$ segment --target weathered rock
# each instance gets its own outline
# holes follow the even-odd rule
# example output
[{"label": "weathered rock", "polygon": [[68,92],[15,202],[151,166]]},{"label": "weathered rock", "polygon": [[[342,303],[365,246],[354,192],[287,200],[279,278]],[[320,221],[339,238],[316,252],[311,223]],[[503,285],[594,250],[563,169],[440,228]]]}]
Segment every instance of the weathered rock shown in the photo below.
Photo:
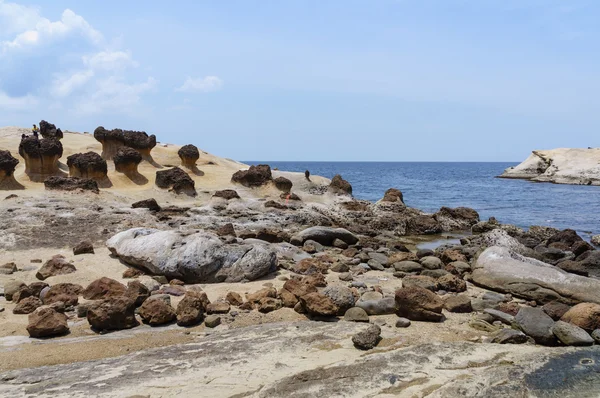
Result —
[{"label": "weathered rock", "polygon": [[45,308],[40,308],[29,315],[29,323],[27,327],[27,330],[30,336],[38,338],[56,336],[62,335],[66,334],[69,330],[67,323],[67,317],[63,314],[58,312],[51,308],[47,307]]},{"label": "weathered rock", "polygon": [[261,299],[268,297],[272,298],[276,298],[277,296],[277,290],[273,287],[265,287],[265,288],[250,294],[246,294],[246,297],[247,301],[253,304],[258,304]]},{"label": "weathered rock", "polygon": [[103,277],[92,282],[83,290],[82,295],[84,299],[89,300],[98,300],[105,299],[111,297],[116,297],[124,295],[126,290],[127,290],[126,286],[115,280],[107,277]]},{"label": "weathered rock", "polygon": [[552,328],[554,324],[553,320],[539,308],[522,307],[519,311],[515,318],[515,320],[521,330],[527,335],[533,338],[538,344],[547,345],[553,345],[556,341],[555,337],[552,332]]},{"label": "weathered rock", "polygon": [[438,212],[434,214],[434,217],[438,223],[442,226],[443,230],[447,231],[468,230],[474,225],[480,221],[479,214],[474,209],[463,207],[454,208],[442,207]]},{"label": "weathered rock", "polygon": [[395,324],[395,327],[398,328],[406,328],[410,326],[411,325],[411,321],[410,320],[406,318],[401,317],[399,318],[398,318]]},{"label": "weathered rock", "polygon": [[416,235],[427,235],[441,233],[442,231],[442,227],[433,216],[429,215],[418,215],[409,219],[407,223],[407,234]]},{"label": "weathered rock", "polygon": [[437,279],[437,283],[440,289],[452,292],[463,292],[467,290],[467,286],[465,281],[451,274],[447,274]]},{"label": "weathered rock", "polygon": [[136,307],[133,299],[123,296],[113,297],[100,301],[88,308],[87,319],[91,326],[98,331],[128,329],[138,325],[134,312]]},{"label": "weathered rock", "polygon": [[471,267],[468,262],[459,261],[455,261],[453,262],[448,263],[450,264],[446,264],[444,268],[446,271],[456,275],[463,275],[468,272],[471,272]]},{"label": "weathered rock", "polygon": [[516,318],[512,315],[499,310],[489,308],[484,310],[484,313],[491,315],[494,319],[500,321],[505,324],[510,326],[514,324]]},{"label": "weathered rock", "polygon": [[102,143],[102,158],[107,159],[105,160],[113,159],[119,149],[123,147],[129,147],[138,151],[143,157],[150,158],[150,152],[156,145],[156,139],[155,135],[149,135],[143,131],[134,131],[117,129],[107,130],[104,127],[100,126],[94,130],[94,138],[98,141]]},{"label": "weathered rock", "polygon": [[591,243],[596,246],[600,246],[600,234],[596,235],[593,235],[590,240]]},{"label": "weathered rock", "polygon": [[56,128],[56,126],[42,119],[39,124],[39,131],[40,135],[44,138],[49,138],[59,140],[63,138],[63,133],[60,128]]},{"label": "weathered rock", "polygon": [[328,264],[324,263],[317,258],[307,258],[301,260],[292,267],[292,271],[298,274],[305,275],[309,275],[317,273],[327,273],[328,269]]},{"label": "weathered rock", "polygon": [[216,236],[210,233],[202,232],[187,235],[174,231],[162,231],[154,229],[135,228],[117,234],[107,241],[107,245],[111,252],[127,263],[144,269],[152,274],[163,275],[170,279],[177,278],[187,283],[210,282],[237,282],[255,280],[276,270],[277,266],[277,257],[275,252],[266,245],[255,244],[251,245],[225,244]]},{"label": "weathered rock", "polygon": [[290,192],[293,186],[293,183],[288,179],[284,177],[278,177],[273,180],[273,181],[277,189],[284,192]]},{"label": "weathered rock", "polygon": [[421,275],[408,275],[402,279],[402,287],[411,287],[415,286],[429,290],[434,291],[438,290],[438,284],[436,280],[430,277]]},{"label": "weathered rock", "polygon": [[374,300],[358,300],[355,305],[363,309],[370,315],[381,315],[392,314],[396,312],[396,303],[394,297],[387,297],[382,299]]},{"label": "weathered rock", "polygon": [[290,243],[300,246],[304,244],[305,241],[312,240],[326,246],[332,246],[335,239],[339,239],[350,245],[356,244],[359,240],[357,236],[346,229],[340,228],[335,228],[319,226],[310,227],[299,232],[291,238]]},{"label": "weathered rock", "polygon": [[376,346],[380,339],[381,330],[379,326],[372,324],[367,329],[357,333],[352,337],[352,341],[355,347],[364,350],[368,350],[373,348]]},{"label": "weathered rock", "polygon": [[258,311],[262,313],[267,313],[280,309],[283,305],[282,300],[274,298],[268,297],[261,299],[258,304]]},{"label": "weathered rock", "polygon": [[149,324],[153,326],[165,324],[174,321],[177,317],[175,310],[168,304],[161,300],[146,300],[142,305],[139,310],[139,314],[144,322]]},{"label": "weathered rock", "polygon": [[562,316],[560,320],[573,324],[589,332],[594,330],[600,328],[600,305],[595,303],[580,303],[570,309]]},{"label": "weathered rock", "polygon": [[241,295],[239,293],[235,292],[228,292],[225,298],[225,299],[230,305],[234,306],[238,306],[242,304],[243,304],[243,299]]},{"label": "weathered rock", "polygon": [[468,313],[473,311],[471,303],[471,299],[465,295],[448,295],[444,301],[444,308],[450,312],[459,313]]},{"label": "weathered rock", "polygon": [[422,266],[427,269],[433,270],[434,269],[440,269],[444,266],[443,261],[438,258],[433,256],[425,256],[427,257],[422,257],[419,261]]},{"label": "weathered rock", "polygon": [[579,242],[584,240],[573,230],[571,229],[566,229],[559,232],[548,238],[547,243],[547,247],[553,243],[558,242],[563,243],[570,248],[574,243]]},{"label": "weathered rock", "polygon": [[136,202],[132,204],[132,208],[146,208],[150,210],[151,211],[161,211],[161,207],[154,198],[149,198],[151,199],[147,199],[140,201]]},{"label": "weathered rock", "polygon": [[454,249],[447,249],[442,252],[441,259],[445,264],[448,264],[456,262],[468,262],[468,260],[465,255],[458,250]]},{"label": "weathered rock", "polygon": [[167,170],[160,170],[156,172],[156,177],[155,182],[157,187],[171,190],[178,194],[184,193],[190,196],[196,196],[195,183],[193,179],[184,171],[178,167],[174,167]]},{"label": "weathered rock", "polygon": [[134,301],[136,307],[139,307],[144,301],[150,297],[150,290],[143,284],[139,281],[135,280],[127,283],[127,289],[123,294],[128,297]]},{"label": "weathered rock", "polygon": [[178,150],[178,154],[181,160],[181,165],[185,167],[192,168],[196,167],[196,163],[200,156],[199,150],[194,144],[188,144],[183,146]]},{"label": "weathered rock", "polygon": [[444,305],[442,300],[432,292],[426,289],[415,286],[410,287],[405,287],[396,291],[395,297],[398,316],[407,318],[411,320],[420,321],[432,321],[439,322],[443,320],[442,310]]},{"label": "weathered rock", "polygon": [[191,292],[187,292],[183,299],[178,303],[176,312],[177,322],[178,326],[192,326],[200,323],[204,318],[205,307],[203,301],[198,293]]},{"label": "weathered rock", "polygon": [[0,265],[0,274],[10,275],[11,274],[18,271],[17,265],[13,262],[9,262],[2,265]]},{"label": "weathered rock", "polygon": [[285,290],[284,288],[279,290],[278,295],[281,300],[284,307],[290,308],[294,308],[298,301],[297,297],[290,292],[286,289]]},{"label": "weathered rock", "polygon": [[352,291],[345,286],[339,285],[330,285],[323,290],[322,293],[330,298],[335,304],[339,310],[339,314],[342,314],[355,305],[355,298]]},{"label": "weathered rock", "polygon": [[312,293],[308,293],[298,298],[307,312],[312,315],[331,316],[335,316],[339,312],[339,308],[332,299],[325,295],[317,292]]},{"label": "weathered rock", "polygon": [[558,300],[567,303],[590,302],[600,303],[600,281],[565,272],[555,267],[527,257],[522,256],[505,248],[497,247],[490,247],[481,254],[474,266],[472,277],[473,282],[484,287],[542,303]]},{"label": "weathered rock", "polygon": [[33,292],[30,288],[26,286],[22,286],[19,290],[12,295],[12,300],[14,303],[18,303],[24,299],[28,297],[33,296]]},{"label": "weathered rock", "polygon": [[45,179],[44,182],[45,189],[50,190],[75,191],[89,191],[97,194],[99,191],[98,185],[96,181],[91,179],[80,178],[74,177],[65,177],[53,176]]},{"label": "weathered rock", "polygon": [[4,294],[5,298],[9,301],[13,300],[13,295],[16,293],[22,288],[27,286],[23,281],[17,280],[10,280],[4,284]]},{"label": "weathered rock", "polygon": [[424,268],[422,265],[416,262],[412,261],[402,261],[394,264],[394,269],[397,271],[411,273],[421,272]]},{"label": "weathered rock", "polygon": [[221,317],[217,315],[208,315],[205,320],[205,326],[211,328],[217,327],[217,326],[221,324]]},{"label": "weathered rock", "polygon": [[230,305],[228,302],[220,301],[214,301],[216,302],[211,302],[206,308],[206,312],[209,314],[225,314],[229,312],[230,310]]},{"label": "weathered rock", "polygon": [[17,305],[13,310],[13,314],[29,314],[35,311],[39,307],[43,305],[42,301],[38,297],[29,296],[19,301]]},{"label": "weathered rock", "polygon": [[230,189],[226,189],[224,190],[220,190],[215,192],[213,196],[213,197],[217,197],[222,198],[227,200],[234,199],[239,199],[240,197],[237,191]]},{"label": "weathered rock", "polygon": [[69,168],[69,175],[72,177],[87,178],[98,181],[102,181],[106,179],[108,170],[106,161],[97,153],[91,151],[86,153],[79,153],[71,155],[67,157],[67,165]]},{"label": "weathered rock", "polygon": [[5,190],[22,189],[23,187],[15,180],[14,173],[16,167],[19,162],[20,161],[11,155],[10,151],[0,150],[0,190]]},{"label": "weathered rock", "polygon": [[52,276],[68,274],[75,272],[76,270],[75,266],[67,261],[64,256],[60,255],[55,255],[49,260],[40,268],[36,274],[36,278],[40,280],[44,280]]},{"label": "weathered rock", "polygon": [[317,288],[313,285],[305,284],[301,282],[296,279],[290,279],[284,283],[283,288],[288,291],[296,297],[299,298],[307,294],[317,292]]},{"label": "weathered rock", "polygon": [[560,319],[571,307],[563,303],[557,301],[553,301],[545,304],[541,309],[555,321],[561,320]]},{"label": "weathered rock", "polygon": [[46,305],[54,303],[60,301],[64,302],[68,306],[72,306],[77,305],[78,301],[78,296],[83,291],[83,287],[77,284],[67,283],[61,283],[52,285],[44,295],[42,290],[40,297]]},{"label": "weathered rock", "polygon": [[127,147],[123,147],[118,149],[112,158],[115,166],[115,171],[122,173],[132,178],[133,178],[139,175],[138,167],[143,159],[140,152],[132,148]]},{"label": "weathered rock", "polygon": [[585,346],[594,344],[594,339],[583,329],[575,325],[565,322],[561,321],[557,321],[552,328],[552,333],[564,344],[568,346]]},{"label": "weathered rock", "polygon": [[86,241],[82,241],[73,248],[73,253],[74,255],[87,254],[94,254],[94,248],[92,242],[88,240],[84,240]]},{"label": "weathered rock", "polygon": [[247,170],[241,170],[234,173],[232,177],[231,181],[235,183],[239,183],[247,187],[258,187],[263,185],[267,183],[272,180],[272,175],[270,166],[266,165],[259,165],[255,166],[253,165]]},{"label": "weathered rock", "polygon": [[369,322],[369,317],[365,310],[359,307],[352,307],[345,311],[344,318],[342,318],[346,321],[357,322]]},{"label": "weathered rock", "polygon": [[330,191],[336,194],[343,194],[352,195],[352,187],[350,183],[342,178],[339,174],[333,177],[329,186]]},{"label": "weathered rock", "polygon": [[506,329],[501,329],[495,333],[492,337],[491,343],[500,344],[525,344],[528,340],[527,335],[522,332],[518,330],[511,329],[505,328]]},{"label": "weathered rock", "polygon": [[388,202],[399,202],[404,203],[403,200],[403,195],[401,191],[397,189],[393,188],[389,188],[384,194],[384,196],[381,201]]},{"label": "weathered rock", "polygon": [[63,155],[63,148],[60,141],[50,138],[39,139],[31,136],[21,140],[19,147],[19,153],[25,160],[25,171],[32,181],[44,181],[45,177],[54,175],[59,172],[58,159]]}]

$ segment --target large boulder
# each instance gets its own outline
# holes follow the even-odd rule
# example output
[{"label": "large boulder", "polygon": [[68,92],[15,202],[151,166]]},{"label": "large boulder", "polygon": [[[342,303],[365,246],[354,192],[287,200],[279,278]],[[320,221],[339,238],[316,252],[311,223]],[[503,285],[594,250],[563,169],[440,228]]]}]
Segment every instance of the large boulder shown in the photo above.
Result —
[{"label": "large boulder", "polygon": [[516,324],[525,334],[533,338],[538,344],[551,345],[557,341],[552,331],[555,322],[540,308],[522,307],[515,317]]},{"label": "large boulder", "polygon": [[59,254],[54,256],[49,260],[40,268],[36,274],[36,278],[40,280],[44,280],[52,276],[61,275],[72,273],[76,271],[76,269],[74,265],[66,260],[64,256]]},{"label": "large boulder", "polygon": [[589,332],[600,328],[600,305],[595,303],[581,303],[576,305],[567,311],[561,318],[561,320],[575,325]]},{"label": "large boulder", "polygon": [[418,235],[422,235],[437,234],[443,232],[442,227],[433,215],[418,215],[409,219],[407,223],[407,234]]},{"label": "large boulder", "polygon": [[0,150],[0,190],[10,190],[14,189],[23,188],[17,182],[14,177],[14,172],[19,160],[12,156],[11,151]]},{"label": "large boulder", "polygon": [[135,228],[117,234],[107,241],[107,245],[111,252],[127,263],[146,270],[152,274],[163,275],[170,279],[178,279],[188,283],[211,282],[237,282],[254,280],[275,271],[277,267],[277,257],[275,252],[266,245],[258,244],[224,244],[216,235],[205,232],[200,232],[186,235],[176,231],[163,231],[145,228]]},{"label": "large boulder", "polygon": [[98,300],[105,299],[111,297],[118,297],[124,295],[126,290],[127,290],[126,286],[115,280],[107,277],[102,277],[102,278],[95,280],[88,285],[82,293],[83,298],[87,300]]},{"label": "large boulder", "polygon": [[434,217],[445,231],[464,230],[469,230],[474,225],[480,221],[479,214],[474,209],[463,207],[454,208],[442,207],[438,212],[434,214]]},{"label": "large boulder", "polygon": [[72,177],[89,178],[98,181],[102,181],[107,179],[107,172],[108,170],[106,161],[97,153],[91,151],[86,153],[79,153],[71,155],[67,157],[67,165],[69,168],[69,175]]},{"label": "large boulder", "polygon": [[27,327],[27,330],[30,336],[39,338],[44,337],[59,336],[67,333],[69,330],[66,316],[49,307],[40,308],[29,315],[29,323]]},{"label": "large boulder", "polygon": [[430,321],[439,322],[445,320],[442,311],[445,303],[434,293],[426,289],[415,286],[402,288],[396,291],[395,296],[398,316],[406,318],[410,320],[419,321]]},{"label": "large boulder", "polygon": [[70,306],[77,305],[78,301],[78,297],[81,293],[83,291],[83,287],[81,285],[70,283],[60,283],[52,285],[43,295],[43,292],[40,294],[41,298],[46,305],[54,303],[61,301],[66,305]]},{"label": "large boulder", "polygon": [[177,323],[180,326],[193,326],[203,321],[205,309],[204,302],[200,295],[206,293],[199,293],[190,291],[185,294],[182,300],[178,303],[176,311]]},{"label": "large boulder", "polygon": [[32,181],[41,182],[47,177],[55,175],[59,173],[59,164],[58,160],[63,154],[63,149],[62,144],[58,140],[50,138],[39,139],[33,136],[29,136],[21,140],[19,147],[19,154],[25,159],[25,172]]},{"label": "large boulder", "polygon": [[235,172],[232,176],[231,180],[232,182],[241,184],[247,187],[258,187],[264,185],[272,180],[272,175],[270,166],[266,165],[259,165],[255,166],[253,165],[247,170],[242,170]]},{"label": "large boulder", "polygon": [[119,296],[106,299],[94,304],[89,307],[87,314],[87,320],[93,328],[99,331],[112,330],[128,329],[138,325],[135,315],[135,301],[125,296]]},{"label": "large boulder", "polygon": [[119,149],[123,147],[129,147],[138,151],[145,159],[151,159],[150,152],[156,145],[156,139],[155,135],[149,135],[143,131],[134,131],[117,129],[107,130],[104,127],[100,126],[94,130],[94,138],[98,141],[102,143],[102,158],[108,160],[113,159]]},{"label": "large boulder", "polygon": [[321,293],[315,292],[298,297],[301,303],[306,312],[312,315],[327,316],[333,316],[337,315],[339,311],[339,307],[335,303],[330,297]]},{"label": "large boulder", "polygon": [[333,177],[329,186],[329,190],[333,193],[337,194],[341,194],[352,195],[352,187],[350,183],[342,178],[339,174]]},{"label": "large boulder", "polygon": [[82,191],[80,192],[89,191],[95,193],[99,193],[98,183],[94,180],[85,178],[71,177],[66,177],[54,176],[45,179],[44,182],[45,189],[50,190],[75,191]]},{"label": "large boulder", "polygon": [[42,119],[39,124],[39,129],[40,135],[44,138],[49,138],[59,140],[63,138],[63,133],[60,128],[56,128],[56,126]]},{"label": "large boulder", "polygon": [[150,325],[155,326],[169,323],[175,320],[177,316],[175,310],[171,306],[171,305],[162,300],[158,300],[146,300],[139,309],[139,314],[144,322]]},{"label": "large boulder", "polygon": [[333,243],[337,238],[349,245],[356,244],[359,240],[357,236],[348,230],[341,228],[335,228],[319,226],[314,227],[310,227],[303,230],[298,233],[291,238],[290,243],[300,246],[304,244],[307,240],[312,240],[327,246],[333,246]]},{"label": "large boulder", "polygon": [[198,148],[195,145],[189,144],[185,145],[178,150],[178,154],[181,160],[181,165],[191,169],[195,167],[196,163],[200,156]]},{"label": "large boulder", "polygon": [[584,277],[566,272],[556,267],[531,258],[522,256],[509,249],[503,247],[493,246],[481,253],[473,267],[472,280],[475,284],[504,293],[510,293],[515,296],[544,303],[556,300],[566,303],[575,304],[582,302],[600,303],[600,280]]},{"label": "large boulder", "polygon": [[184,193],[191,196],[196,196],[195,183],[193,179],[184,171],[178,167],[176,167],[166,170],[157,171],[155,183],[160,188],[173,190],[176,194]]}]

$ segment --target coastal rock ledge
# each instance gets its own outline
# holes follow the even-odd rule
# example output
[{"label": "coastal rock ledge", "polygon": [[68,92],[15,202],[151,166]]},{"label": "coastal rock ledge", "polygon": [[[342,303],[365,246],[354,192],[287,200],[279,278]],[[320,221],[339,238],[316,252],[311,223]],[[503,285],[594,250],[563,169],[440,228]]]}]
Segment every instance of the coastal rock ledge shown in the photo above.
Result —
[{"label": "coastal rock ledge", "polygon": [[524,179],[537,182],[548,182],[560,184],[587,185],[600,185],[600,148],[559,148],[554,150],[533,151],[531,155],[524,161],[516,166],[507,168],[499,178],[505,178]]}]

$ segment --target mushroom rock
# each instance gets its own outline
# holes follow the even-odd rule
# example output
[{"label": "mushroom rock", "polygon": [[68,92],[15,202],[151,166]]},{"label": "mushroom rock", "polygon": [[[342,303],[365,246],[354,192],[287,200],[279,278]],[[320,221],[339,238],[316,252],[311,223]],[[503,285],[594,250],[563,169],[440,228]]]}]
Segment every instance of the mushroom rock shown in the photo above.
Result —
[{"label": "mushroom rock", "polygon": [[180,148],[178,152],[179,158],[180,156],[182,166],[189,168],[194,168],[196,165],[196,161],[199,159],[200,155],[198,148],[195,145],[189,144]]},{"label": "mushroom rock", "polygon": [[232,182],[239,183],[247,187],[258,187],[263,185],[272,180],[272,176],[271,169],[269,165],[258,165],[256,166],[252,166],[247,170],[242,170],[235,172],[232,176]]},{"label": "mushroom rock", "polygon": [[0,190],[22,189],[23,187],[15,180],[14,175],[14,171],[16,167],[19,162],[19,160],[12,156],[12,154],[8,151],[0,150]]},{"label": "mushroom rock", "polygon": [[67,165],[69,168],[69,173],[71,177],[87,178],[99,181],[107,179],[107,162],[98,154],[92,151],[85,153],[79,153],[67,157]]},{"label": "mushroom rock", "polygon": [[100,126],[94,130],[94,138],[98,141],[102,143],[102,158],[107,159],[112,159],[117,153],[120,148],[125,147],[133,148],[139,152],[143,158],[151,158],[150,155],[151,150],[156,146],[156,135],[149,135],[143,131],[134,131],[117,129],[107,130],[104,127]]},{"label": "mushroom rock", "polygon": [[178,167],[175,167],[168,170],[158,171],[156,173],[156,178],[155,183],[159,188],[170,189],[177,193],[177,194],[184,193],[191,196],[196,196],[195,183],[193,179],[184,171]]},{"label": "mushroom rock", "polygon": [[39,139],[33,136],[23,138],[19,146],[19,154],[25,159],[26,173],[32,181],[42,181],[48,176],[52,176],[60,173],[58,159],[62,156],[63,152],[62,144],[58,140],[50,138],[45,138]]},{"label": "mushroom rock", "polygon": [[40,135],[44,138],[50,138],[54,139],[59,140],[63,138],[63,133],[60,128],[57,129],[55,125],[47,122],[48,121],[43,120],[39,122]]},{"label": "mushroom rock", "polygon": [[138,166],[142,160],[142,156],[137,150],[127,147],[123,147],[118,150],[114,156],[113,159],[115,166],[115,170],[122,173],[127,174],[134,174],[138,173]]}]

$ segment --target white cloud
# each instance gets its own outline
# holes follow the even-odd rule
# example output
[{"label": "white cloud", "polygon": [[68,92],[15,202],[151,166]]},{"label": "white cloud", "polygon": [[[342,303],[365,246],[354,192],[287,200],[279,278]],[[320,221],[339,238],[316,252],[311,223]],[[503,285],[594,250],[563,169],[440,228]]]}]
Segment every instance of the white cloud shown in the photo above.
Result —
[{"label": "white cloud", "polygon": [[136,67],[138,66],[137,62],[133,61],[130,53],[122,51],[102,51],[90,56],[83,56],[83,63],[93,69],[114,70],[119,70],[131,67]]},{"label": "white cloud", "polygon": [[9,97],[5,92],[0,91],[0,109],[16,111],[30,109],[34,107],[38,104],[38,100],[33,96],[29,95],[20,97]]},{"label": "white cloud", "polygon": [[41,18],[38,8],[33,7],[29,7],[13,3],[7,3],[2,0],[0,0],[0,37],[24,31],[36,25]]},{"label": "white cloud", "polygon": [[149,77],[144,83],[129,84],[122,79],[117,77],[109,77],[109,78],[98,80],[92,92],[91,96],[84,98],[77,106],[78,111],[82,113],[100,113],[107,110],[121,112],[125,112],[140,102],[141,95],[156,88],[158,83],[156,79]]},{"label": "white cloud", "polygon": [[83,87],[93,78],[94,74],[93,70],[84,70],[76,72],[71,75],[62,76],[55,79],[50,90],[52,94],[56,97],[62,98],[66,97],[70,95],[75,91]]},{"label": "white cloud", "polygon": [[194,78],[188,77],[181,87],[177,88],[176,91],[185,92],[207,92],[216,91],[222,88],[224,82],[219,78],[215,76],[207,76],[203,78]]}]

